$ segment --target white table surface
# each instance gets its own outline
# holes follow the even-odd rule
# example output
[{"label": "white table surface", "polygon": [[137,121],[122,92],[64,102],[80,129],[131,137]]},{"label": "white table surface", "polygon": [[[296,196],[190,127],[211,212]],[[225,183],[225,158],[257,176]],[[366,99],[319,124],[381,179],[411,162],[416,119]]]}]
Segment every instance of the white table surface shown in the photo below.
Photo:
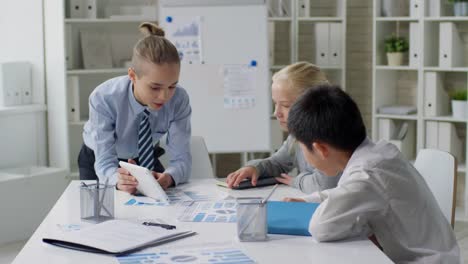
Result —
[{"label": "white table surface", "polygon": [[[311,237],[278,235],[269,235],[268,242],[239,242],[236,236],[236,223],[204,223],[180,222],[176,220],[184,208],[180,206],[129,206],[123,204],[130,199],[130,195],[116,190],[115,195],[115,213],[117,219],[150,219],[159,218],[171,223],[176,223],[177,227],[190,229],[197,232],[197,235],[187,238],[144,250],[144,252],[156,252],[161,249],[175,249],[180,250],[187,249],[216,247],[218,246],[241,249],[251,258],[260,263],[373,263],[392,263],[372,242],[366,239],[359,239],[327,243],[317,243]],[[58,263],[118,263],[118,259],[113,256],[76,251],[58,247],[43,243],[42,239],[46,234],[58,231],[58,225],[77,224],[84,226],[91,224],[80,221],[79,190],[79,181],[72,181],[55,205],[12,263],[45,263],[49,264]],[[235,191],[216,186],[213,179],[204,179],[177,187],[186,190],[209,192],[218,195],[220,199],[224,198],[229,195],[235,197],[265,196],[272,187],[266,187],[252,190]],[[286,186],[280,186],[270,200],[279,200],[286,196],[297,196],[302,194],[297,190]]]}]

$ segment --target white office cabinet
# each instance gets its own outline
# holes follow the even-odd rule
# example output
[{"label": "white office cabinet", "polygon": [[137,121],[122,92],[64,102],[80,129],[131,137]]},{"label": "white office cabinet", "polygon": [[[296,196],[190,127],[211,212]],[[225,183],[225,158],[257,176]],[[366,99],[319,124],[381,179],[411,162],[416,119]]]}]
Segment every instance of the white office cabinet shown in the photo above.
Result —
[{"label": "white office cabinet", "polygon": [[419,23],[415,22],[410,22],[409,25],[409,63],[410,67],[418,67],[420,63],[421,59],[421,28]]},{"label": "white office cabinet", "polygon": [[449,99],[448,95],[443,86],[442,77],[442,73],[432,72],[425,72],[424,75],[424,112],[425,116],[429,117],[444,116],[449,114]]},{"label": "white office cabinet", "polygon": [[330,23],[329,26],[329,52],[328,56],[329,60],[329,65],[333,66],[337,66],[341,65],[342,61],[342,40],[341,42],[342,34],[342,27],[341,23]]},{"label": "white office cabinet", "polygon": [[462,42],[460,38],[458,30],[456,26],[453,22],[440,22],[440,27],[439,34],[440,32],[439,43],[439,67],[462,67],[464,64],[464,50]]},{"label": "white office cabinet", "polygon": [[329,43],[329,38],[330,34],[329,29],[329,23],[316,23],[315,26],[316,48],[316,64],[320,66],[323,65],[328,65],[329,63],[330,48]]}]

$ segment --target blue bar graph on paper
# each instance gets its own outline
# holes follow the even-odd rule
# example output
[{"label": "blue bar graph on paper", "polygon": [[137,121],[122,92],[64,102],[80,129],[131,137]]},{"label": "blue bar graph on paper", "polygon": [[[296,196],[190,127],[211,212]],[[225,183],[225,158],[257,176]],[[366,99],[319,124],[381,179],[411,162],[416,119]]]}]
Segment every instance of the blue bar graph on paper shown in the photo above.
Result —
[{"label": "blue bar graph on paper", "polygon": [[126,256],[117,257],[119,264],[144,264],[149,263],[156,264],[184,263],[229,264],[240,263],[251,264],[256,262],[253,260],[240,250],[236,249],[200,249],[202,250],[178,251],[165,251],[143,254],[133,254]]},{"label": "blue bar graph on paper", "polygon": [[205,213],[201,213],[197,214],[193,220],[195,222],[200,222],[204,219],[205,215]]}]

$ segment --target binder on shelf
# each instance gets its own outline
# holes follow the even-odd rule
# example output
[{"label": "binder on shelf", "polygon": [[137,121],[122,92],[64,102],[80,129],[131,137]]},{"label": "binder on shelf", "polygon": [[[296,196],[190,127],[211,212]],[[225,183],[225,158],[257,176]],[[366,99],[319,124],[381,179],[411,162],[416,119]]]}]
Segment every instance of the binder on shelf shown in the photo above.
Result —
[{"label": "binder on shelf", "polygon": [[439,49],[439,67],[462,67],[464,64],[464,51],[463,44],[458,32],[456,25],[452,22],[440,22]]},{"label": "binder on shelf", "polygon": [[77,76],[68,76],[67,79],[68,101],[68,120],[71,122],[78,122],[81,120],[80,109],[80,102],[79,77]]},{"label": "binder on shelf", "polygon": [[278,0],[277,4],[278,4],[277,8],[278,14],[276,14],[280,17],[287,17],[291,16],[291,1],[289,0]]},{"label": "binder on shelf", "polygon": [[81,45],[83,60],[84,68],[88,69],[113,68],[113,61],[111,50],[111,41],[107,32],[102,31],[86,30],[80,30]]},{"label": "binder on shelf", "polygon": [[423,14],[423,9],[424,11],[423,4],[423,0],[410,0],[410,16],[413,18],[418,18],[422,16]]},{"label": "binder on shelf", "polygon": [[442,73],[432,72],[426,72],[424,76],[424,113],[426,117],[444,116],[449,114],[449,97],[443,86],[442,77]]},{"label": "binder on shelf", "polygon": [[70,18],[84,18],[85,16],[85,1],[88,1],[86,0],[70,0],[70,6],[69,4],[70,14]]},{"label": "binder on shelf", "polygon": [[330,23],[329,26],[329,56],[328,54],[329,60],[329,65],[338,66],[342,64],[342,39],[341,41],[342,35],[342,27],[341,23]]},{"label": "binder on shelf", "polygon": [[419,23],[415,22],[411,22],[410,25],[409,32],[410,36],[409,37],[410,41],[409,46],[409,66],[412,67],[418,67],[420,64],[421,56],[420,51],[422,50],[421,47],[421,40],[420,27]]},{"label": "binder on shelf", "polygon": [[301,17],[309,17],[310,15],[310,0],[299,0],[298,3],[298,16]]},{"label": "binder on shelf", "polygon": [[428,121],[426,122],[425,131],[425,148],[430,148],[437,149],[438,147],[438,122],[436,121]]},{"label": "binder on shelf", "polygon": [[268,25],[268,32],[269,56],[269,61],[270,65],[274,65],[275,63],[275,23],[273,22],[269,22]]},{"label": "binder on shelf", "polygon": [[329,63],[329,23],[316,23],[315,25],[315,29],[316,51],[316,61],[317,65],[321,66],[330,64]]},{"label": "binder on shelf", "polygon": [[278,16],[278,5],[277,1],[279,0],[267,0],[266,5],[267,3],[268,12],[268,16],[270,17],[274,17]]},{"label": "binder on shelf", "polygon": [[429,1],[427,6],[428,10],[428,13],[430,17],[439,17],[444,16],[445,12],[445,8],[444,3],[440,0],[427,0]]},{"label": "binder on shelf", "polygon": [[6,62],[4,63],[0,63],[0,105],[5,106],[11,106],[23,104],[28,104],[32,102],[31,64],[28,62]]},{"label": "binder on shelf", "polygon": [[83,12],[84,14],[84,18],[92,19],[96,19],[97,17],[97,0],[86,0]]},{"label": "binder on shelf", "polygon": [[415,156],[415,143],[416,137],[415,122],[408,121],[404,121],[399,125],[394,134],[389,142],[393,144],[398,148],[405,158],[409,160],[413,160]]},{"label": "binder on shelf", "polygon": [[438,149],[449,152],[456,157],[459,161],[461,160],[462,146],[463,145],[460,139],[457,134],[455,125],[453,123],[445,122],[438,122]]},{"label": "binder on shelf", "polygon": [[379,119],[378,123],[379,129],[378,128],[379,134],[379,140],[384,140],[389,141],[391,140],[395,130],[395,124],[393,120],[389,119]]},{"label": "binder on shelf", "polygon": [[68,70],[74,69],[74,58],[73,53],[72,34],[72,25],[70,24],[65,24],[65,42],[66,48],[65,46],[66,57],[65,55],[66,65]]}]

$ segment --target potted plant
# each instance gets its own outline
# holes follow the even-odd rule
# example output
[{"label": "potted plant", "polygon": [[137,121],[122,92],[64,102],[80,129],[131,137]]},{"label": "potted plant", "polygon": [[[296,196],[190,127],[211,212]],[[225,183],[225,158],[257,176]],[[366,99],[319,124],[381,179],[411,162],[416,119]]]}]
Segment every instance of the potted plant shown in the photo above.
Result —
[{"label": "potted plant", "polygon": [[467,117],[467,91],[468,91],[465,87],[465,89],[459,89],[455,90],[450,93],[452,108],[452,114],[454,118],[461,119],[466,119]]},{"label": "potted plant", "polygon": [[468,14],[468,0],[448,0],[449,3],[453,4],[454,10],[454,15],[457,16],[467,16]]},{"label": "potted plant", "polygon": [[393,35],[385,39],[385,51],[387,55],[387,59],[389,67],[390,66],[399,66],[403,64],[404,53],[408,51],[409,48],[408,41],[403,37]]}]

